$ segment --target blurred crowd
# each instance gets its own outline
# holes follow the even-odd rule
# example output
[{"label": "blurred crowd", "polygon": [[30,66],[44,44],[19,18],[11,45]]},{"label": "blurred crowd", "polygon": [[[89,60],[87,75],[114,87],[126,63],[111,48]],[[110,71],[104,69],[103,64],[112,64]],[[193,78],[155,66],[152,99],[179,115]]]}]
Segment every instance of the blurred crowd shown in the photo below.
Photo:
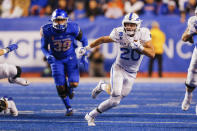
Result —
[{"label": "blurred crowd", "polygon": [[139,14],[150,15],[179,15],[181,19],[181,22],[184,22],[186,15],[194,15],[194,11],[197,4],[197,0],[0,0],[0,14],[1,18],[12,18],[32,16],[38,16],[42,17],[51,15],[52,11],[57,8],[65,10],[69,15],[71,19],[75,20],[89,17],[90,21],[94,21],[95,17],[99,15],[103,15],[108,18],[114,18],[114,19],[122,17],[125,13],[134,12]]}]

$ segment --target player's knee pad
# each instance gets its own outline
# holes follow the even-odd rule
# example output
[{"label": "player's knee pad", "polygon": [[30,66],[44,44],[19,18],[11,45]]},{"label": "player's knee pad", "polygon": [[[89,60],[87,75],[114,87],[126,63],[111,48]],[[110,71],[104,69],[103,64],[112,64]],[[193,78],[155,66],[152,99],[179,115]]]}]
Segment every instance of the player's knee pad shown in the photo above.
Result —
[{"label": "player's knee pad", "polygon": [[63,85],[59,86],[56,86],[56,87],[58,94],[61,98],[65,98],[66,96],[66,90],[65,86],[61,86]]},{"label": "player's knee pad", "polygon": [[17,73],[13,78],[14,79],[21,76],[22,71],[21,67],[17,66],[16,65]]},{"label": "player's knee pad", "polygon": [[195,86],[191,86],[185,82],[186,87],[193,90],[194,88],[195,90]]},{"label": "player's knee pad", "polygon": [[115,97],[110,97],[110,100],[111,104],[113,107],[118,105],[120,102],[122,98],[121,96],[117,96]]},{"label": "player's knee pad", "polygon": [[6,101],[4,100],[0,100],[0,112],[6,109],[7,107]]}]

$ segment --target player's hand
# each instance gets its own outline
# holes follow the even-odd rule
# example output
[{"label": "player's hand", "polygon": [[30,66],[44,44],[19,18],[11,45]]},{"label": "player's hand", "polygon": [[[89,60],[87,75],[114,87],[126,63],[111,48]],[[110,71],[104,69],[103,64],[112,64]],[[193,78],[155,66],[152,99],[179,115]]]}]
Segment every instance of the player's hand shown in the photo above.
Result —
[{"label": "player's hand", "polygon": [[46,58],[49,64],[50,64],[54,63],[56,59],[55,58],[53,55],[49,55],[47,56],[46,57]]},{"label": "player's hand", "polygon": [[18,45],[16,44],[12,44],[7,47],[8,51],[9,52],[10,52],[17,49],[18,47]]},{"label": "player's hand", "polygon": [[141,41],[133,41],[130,45],[132,49],[138,49],[139,51],[143,51],[144,49],[143,45],[139,42]]},{"label": "player's hand", "polygon": [[81,47],[77,48],[76,52],[77,58],[81,58],[86,52],[87,51],[86,47]]}]

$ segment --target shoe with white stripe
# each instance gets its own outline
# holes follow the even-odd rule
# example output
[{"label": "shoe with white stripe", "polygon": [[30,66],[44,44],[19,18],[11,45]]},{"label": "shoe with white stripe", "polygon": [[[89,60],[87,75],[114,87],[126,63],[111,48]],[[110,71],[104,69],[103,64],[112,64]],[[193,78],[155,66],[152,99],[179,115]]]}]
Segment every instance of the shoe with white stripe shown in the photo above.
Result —
[{"label": "shoe with white stripe", "polygon": [[189,93],[186,93],[184,99],[182,103],[182,110],[186,111],[187,110],[188,110],[192,101],[192,93],[188,94]]},{"label": "shoe with white stripe", "polygon": [[106,83],[102,80],[100,80],[98,84],[92,91],[92,98],[95,99],[99,93],[101,93],[103,91],[101,87],[103,83],[104,84]]},{"label": "shoe with white stripe", "polygon": [[12,78],[8,78],[9,83],[15,84],[14,83],[24,86],[27,86],[31,83],[29,81],[23,78],[18,77],[14,79]]},{"label": "shoe with white stripe", "polygon": [[94,118],[92,117],[87,113],[85,116],[85,120],[88,122],[88,126],[95,126],[96,125],[95,122]]}]

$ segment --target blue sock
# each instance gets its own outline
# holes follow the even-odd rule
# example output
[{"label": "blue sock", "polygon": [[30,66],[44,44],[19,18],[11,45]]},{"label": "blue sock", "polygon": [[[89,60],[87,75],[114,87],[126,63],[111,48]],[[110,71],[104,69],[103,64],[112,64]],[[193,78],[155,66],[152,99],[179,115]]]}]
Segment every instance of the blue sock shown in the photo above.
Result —
[{"label": "blue sock", "polygon": [[70,85],[68,81],[67,84],[67,85],[69,92],[68,91],[69,95],[72,94],[73,90],[73,89]]},{"label": "blue sock", "polygon": [[69,100],[69,97],[65,97],[67,98],[62,98],[62,100],[68,110],[69,107],[70,109],[71,107]]}]

